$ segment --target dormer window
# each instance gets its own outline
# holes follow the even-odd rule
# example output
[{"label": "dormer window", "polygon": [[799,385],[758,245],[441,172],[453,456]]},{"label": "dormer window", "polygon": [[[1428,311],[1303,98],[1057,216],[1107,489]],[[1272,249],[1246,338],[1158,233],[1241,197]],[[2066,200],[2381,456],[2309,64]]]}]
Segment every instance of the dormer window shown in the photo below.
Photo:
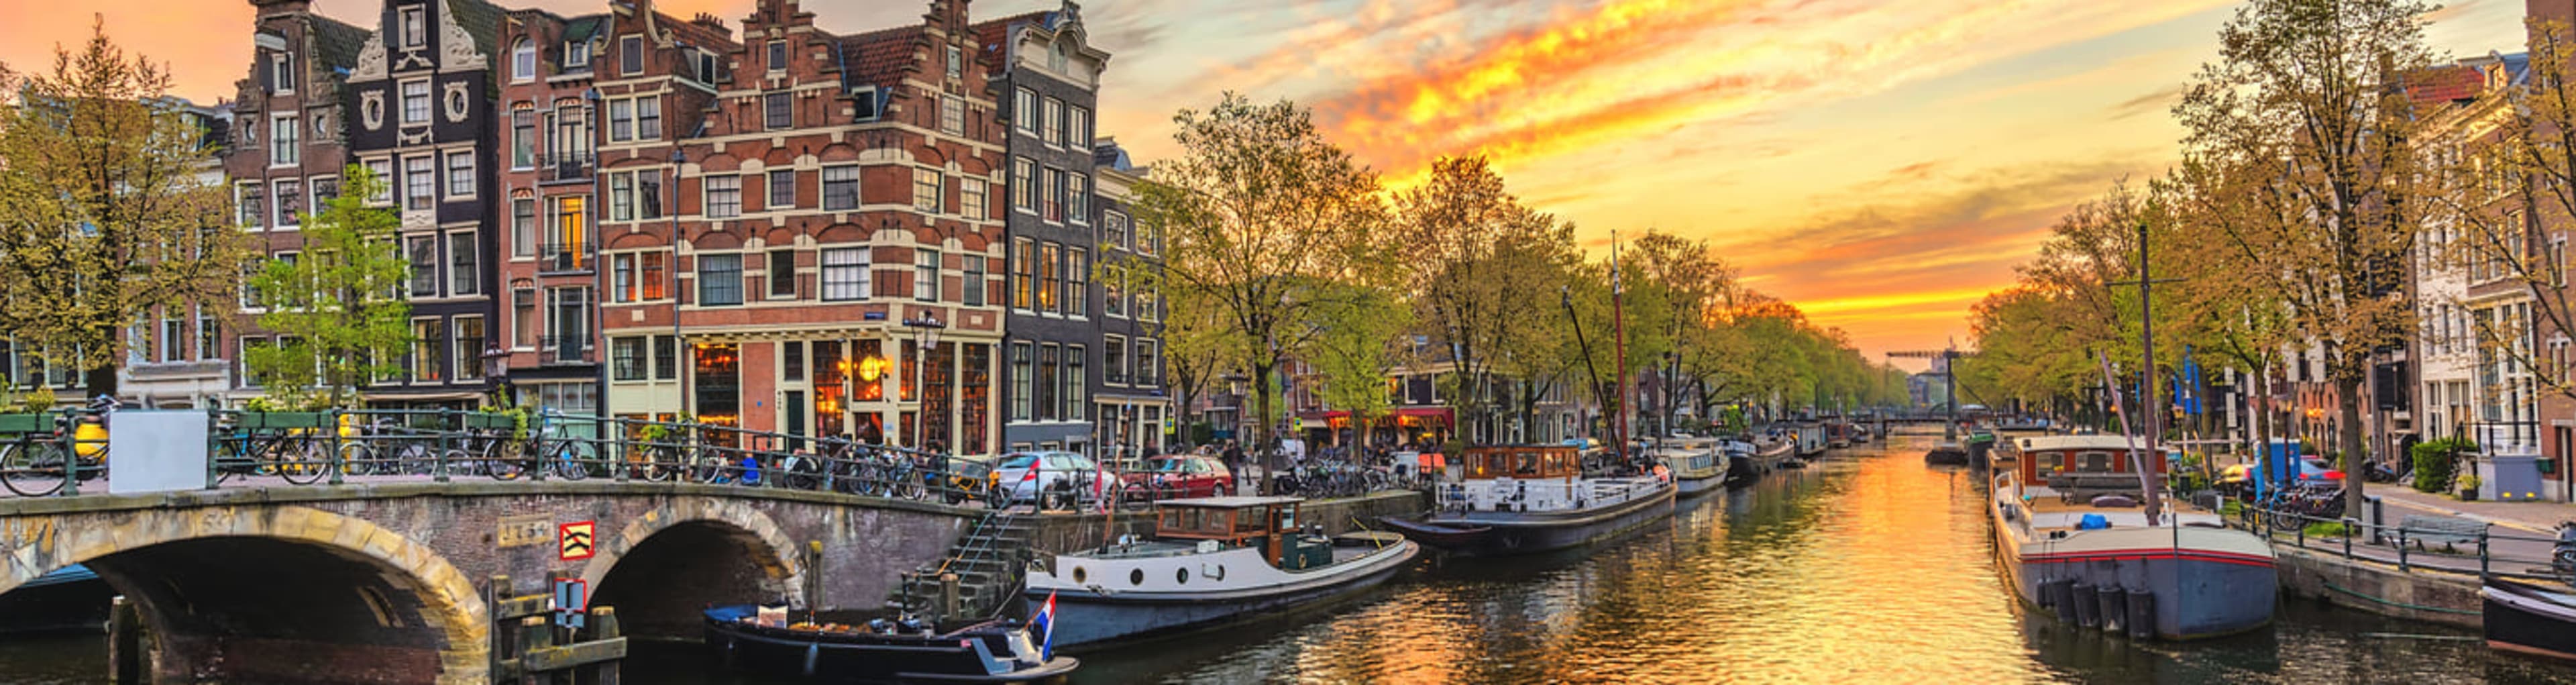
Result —
[{"label": "dormer window", "polygon": [[282,94],[291,93],[296,89],[296,80],[291,55],[284,52],[270,53],[271,82],[274,92]]},{"label": "dormer window", "polygon": [[699,80],[704,83],[712,85],[718,82],[717,70],[719,62],[716,54],[709,50],[699,49],[697,53],[697,69]]},{"label": "dormer window", "polygon": [[526,38],[520,38],[513,47],[512,56],[512,77],[514,81],[531,81],[536,75],[536,48],[533,42]]},{"label": "dormer window", "polygon": [[586,41],[571,41],[566,44],[564,64],[567,70],[582,69],[588,69],[590,61],[590,44]]},{"label": "dormer window", "polygon": [[621,38],[619,46],[620,54],[620,65],[623,74],[632,75],[641,73],[644,65],[644,55],[643,38],[639,36],[626,36]]},{"label": "dormer window", "polygon": [[774,40],[767,43],[767,59],[765,65],[768,72],[784,72],[787,68],[787,43],[782,40]]},{"label": "dormer window", "polygon": [[401,43],[404,48],[419,48],[426,45],[426,25],[422,7],[415,6],[402,8],[399,23]]},{"label": "dormer window", "polygon": [[863,122],[877,119],[879,115],[877,90],[872,86],[863,86],[852,90],[851,96],[853,101],[854,120]]}]

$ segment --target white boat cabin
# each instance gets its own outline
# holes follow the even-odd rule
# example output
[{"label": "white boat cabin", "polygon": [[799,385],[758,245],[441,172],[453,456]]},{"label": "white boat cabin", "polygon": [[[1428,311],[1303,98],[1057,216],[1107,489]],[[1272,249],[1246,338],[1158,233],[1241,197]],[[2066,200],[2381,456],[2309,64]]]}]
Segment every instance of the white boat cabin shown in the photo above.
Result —
[{"label": "white boat cabin", "polygon": [[1634,497],[1656,485],[1652,478],[1583,478],[1580,452],[1572,446],[1533,445],[1529,446],[1490,446],[1469,448],[1451,468],[1451,481],[1439,487],[1439,500],[1443,508],[1466,511],[1527,512],[1567,511],[1606,506]]}]

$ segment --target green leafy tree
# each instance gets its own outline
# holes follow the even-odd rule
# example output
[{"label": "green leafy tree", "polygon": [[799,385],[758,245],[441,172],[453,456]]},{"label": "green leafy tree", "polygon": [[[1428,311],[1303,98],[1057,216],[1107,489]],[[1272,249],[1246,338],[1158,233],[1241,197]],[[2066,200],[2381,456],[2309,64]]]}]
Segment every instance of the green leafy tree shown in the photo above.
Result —
[{"label": "green leafy tree", "polygon": [[1413,310],[1387,289],[1361,286],[1342,286],[1359,290],[1342,297],[1350,303],[1343,317],[1326,327],[1317,338],[1315,347],[1306,360],[1320,378],[1322,399],[1330,406],[1348,411],[1358,443],[1367,445],[1373,423],[1391,413],[1394,403],[1387,388],[1388,370],[1408,363],[1410,346],[1396,343],[1413,324]]},{"label": "green leafy tree", "polygon": [[86,393],[117,395],[119,370],[127,356],[125,330],[163,307],[184,307],[193,303],[229,303],[249,247],[243,233],[226,227],[231,205],[207,148],[207,134],[166,97],[172,79],[166,70],[111,43],[101,22],[79,50],[59,48],[50,72],[27,74],[0,65],[0,189],[0,315],[0,334],[53,365],[81,370]]},{"label": "green leafy tree", "polygon": [[1536,353],[1548,331],[1529,328],[1530,321],[1552,317],[1555,303],[1549,296],[1562,284],[1552,267],[1572,254],[1572,226],[1525,206],[1505,190],[1503,180],[1483,157],[1452,157],[1435,160],[1427,183],[1395,194],[1392,251],[1408,268],[1397,277],[1411,301],[1415,319],[1447,355],[1452,371],[1444,377],[1445,396],[1453,398],[1463,427],[1488,425],[1498,362],[1507,355]]},{"label": "green leafy tree", "polygon": [[267,310],[258,317],[259,326],[278,334],[289,343],[246,350],[244,361],[250,376],[287,405],[308,407],[354,407],[358,402],[358,389],[374,378],[403,370],[393,360],[417,341],[410,325],[410,304],[401,294],[412,267],[397,247],[398,218],[390,209],[369,207],[364,199],[384,190],[384,181],[358,165],[344,171],[343,193],[326,201],[320,214],[308,214],[301,222],[302,251],[296,260],[269,260],[251,280],[256,303]]}]

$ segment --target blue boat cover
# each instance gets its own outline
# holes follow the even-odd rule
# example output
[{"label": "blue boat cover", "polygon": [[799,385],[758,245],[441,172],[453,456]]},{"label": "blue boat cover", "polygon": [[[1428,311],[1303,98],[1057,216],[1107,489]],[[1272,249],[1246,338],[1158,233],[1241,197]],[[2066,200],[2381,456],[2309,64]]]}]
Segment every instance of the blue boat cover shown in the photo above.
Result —
[{"label": "blue boat cover", "polygon": [[2106,517],[2099,514],[2088,513],[2081,517],[2078,527],[2079,530],[2098,530],[2110,528],[2110,524]]}]

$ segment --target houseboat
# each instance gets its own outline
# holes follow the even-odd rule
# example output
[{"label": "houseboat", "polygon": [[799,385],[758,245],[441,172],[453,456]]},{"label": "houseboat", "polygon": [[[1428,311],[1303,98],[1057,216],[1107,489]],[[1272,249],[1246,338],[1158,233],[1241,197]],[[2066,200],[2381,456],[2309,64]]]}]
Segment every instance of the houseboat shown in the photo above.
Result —
[{"label": "houseboat", "polygon": [[1435,485],[1435,511],[1421,519],[1390,517],[1380,519],[1412,539],[1456,554],[1474,556],[1536,553],[1585,545],[1672,515],[1677,487],[1654,477],[1585,477],[1574,448],[1553,446],[1493,446],[1469,449],[1442,482]]},{"label": "houseboat", "polygon": [[2168,460],[2163,454],[2141,460],[2125,436],[2035,436],[2016,438],[2013,468],[1994,474],[1992,511],[1999,561],[2019,599],[2053,610],[2063,619],[2142,637],[2184,640],[2233,634],[2259,627],[2272,620],[2277,585],[2274,555],[2266,542],[2248,532],[2225,528],[2220,516],[2169,497],[2161,498],[2166,510],[2151,518],[2141,502]]},{"label": "houseboat", "polygon": [[1847,448],[1854,444],[1853,431],[1856,425],[1840,420],[1832,420],[1823,424],[1827,449],[1842,449]]},{"label": "houseboat", "polygon": [[1045,637],[1015,622],[989,621],[942,633],[926,623],[880,619],[857,625],[820,622],[809,616],[798,622],[787,608],[740,605],[705,609],[706,642],[717,662],[738,671],[832,682],[945,682],[1006,683],[1042,680],[1065,675],[1079,667],[1079,659],[1053,655]]},{"label": "houseboat", "polygon": [[1328,539],[1300,515],[1301,497],[1230,496],[1163,500],[1156,503],[1156,530],[1150,539],[1128,539],[1097,548],[1032,561],[1022,595],[1033,613],[1052,598],[1055,603],[1055,645],[1076,646],[1204,628],[1344,597],[1381,583],[1404,567],[1420,550],[1415,543],[1392,534],[1362,534]]},{"label": "houseboat", "polygon": [[2484,638],[2491,649],[2563,660],[2576,660],[2576,594],[2563,584],[2543,585],[2490,576],[2485,578],[2481,591]]},{"label": "houseboat", "polygon": [[1796,447],[1795,456],[1801,459],[1808,459],[1822,454],[1828,447],[1824,425],[1816,422],[1800,422],[1793,426]]},{"label": "houseboat", "polygon": [[1723,447],[1724,441],[1704,438],[1680,438],[1667,441],[1653,452],[1658,461],[1666,465],[1679,496],[1686,497],[1713,492],[1721,488],[1730,460]]}]

